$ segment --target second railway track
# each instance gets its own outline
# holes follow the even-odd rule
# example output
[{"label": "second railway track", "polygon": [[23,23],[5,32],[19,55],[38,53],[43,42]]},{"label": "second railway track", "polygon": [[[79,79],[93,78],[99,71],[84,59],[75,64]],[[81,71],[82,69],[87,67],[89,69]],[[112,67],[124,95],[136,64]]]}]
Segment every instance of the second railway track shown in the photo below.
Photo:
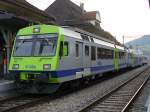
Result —
[{"label": "second railway track", "polygon": [[108,92],[106,93],[101,97],[100,98],[98,97],[89,103],[88,103],[77,110],[79,112],[124,112],[128,111],[128,109],[130,105],[132,102],[149,79],[150,77],[150,67],[145,70],[145,71],[140,73],[136,76],[123,83],[120,85],[117,86],[119,87],[113,88]]},{"label": "second railway track", "polygon": [[46,99],[50,97],[46,96],[40,96],[26,95],[21,95],[23,96],[13,97],[15,98],[10,98],[3,100],[0,101],[0,112],[16,112],[16,111],[26,107],[26,106],[30,106],[38,103],[45,100]]}]

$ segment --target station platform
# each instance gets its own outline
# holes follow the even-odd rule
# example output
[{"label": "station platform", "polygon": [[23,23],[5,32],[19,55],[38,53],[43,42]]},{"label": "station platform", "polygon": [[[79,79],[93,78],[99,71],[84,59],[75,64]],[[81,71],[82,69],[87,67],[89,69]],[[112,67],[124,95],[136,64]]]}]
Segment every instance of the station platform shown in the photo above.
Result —
[{"label": "station platform", "polygon": [[0,80],[0,100],[2,100],[6,98],[12,97],[18,95],[18,93],[17,95],[15,88],[16,90],[16,87],[14,83],[14,81],[6,80]]},{"label": "station platform", "polygon": [[14,81],[6,80],[0,80],[0,92],[8,91],[14,89],[15,88],[14,83]]}]

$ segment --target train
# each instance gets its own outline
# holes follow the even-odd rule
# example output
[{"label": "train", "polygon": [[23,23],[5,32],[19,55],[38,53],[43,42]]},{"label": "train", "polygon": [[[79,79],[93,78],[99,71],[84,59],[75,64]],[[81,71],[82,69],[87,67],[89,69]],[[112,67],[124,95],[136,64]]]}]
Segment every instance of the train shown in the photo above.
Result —
[{"label": "train", "polygon": [[19,30],[15,39],[13,47],[9,66],[9,70],[13,79],[20,88],[23,88],[23,91],[29,93],[52,93],[58,90],[60,86],[64,83],[69,82],[73,82],[79,80],[92,78],[93,79],[105,72],[113,71],[117,71],[129,67],[133,67],[138,66],[143,64],[143,55],[135,51],[128,49],[121,45],[117,45],[116,43],[101,37],[78,28],[64,26],[46,25],[35,25],[23,28]]}]

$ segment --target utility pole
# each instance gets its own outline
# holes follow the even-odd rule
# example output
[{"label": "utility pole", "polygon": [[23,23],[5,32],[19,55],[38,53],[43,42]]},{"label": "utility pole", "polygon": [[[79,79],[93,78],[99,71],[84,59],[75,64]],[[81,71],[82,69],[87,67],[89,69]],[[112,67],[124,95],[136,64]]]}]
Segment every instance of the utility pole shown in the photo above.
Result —
[{"label": "utility pole", "polygon": [[123,40],[123,46],[125,46],[125,36],[124,35],[122,36]]},{"label": "utility pole", "polygon": [[125,44],[124,40],[125,38],[123,34],[123,36],[123,46]]}]

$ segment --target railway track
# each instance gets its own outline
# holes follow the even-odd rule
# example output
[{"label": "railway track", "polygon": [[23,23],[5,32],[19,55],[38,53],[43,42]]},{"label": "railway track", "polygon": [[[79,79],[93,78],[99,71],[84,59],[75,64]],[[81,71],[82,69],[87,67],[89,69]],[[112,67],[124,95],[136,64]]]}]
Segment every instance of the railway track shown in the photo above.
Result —
[{"label": "railway track", "polygon": [[23,96],[13,97],[15,98],[10,98],[2,100],[0,100],[0,112],[16,112],[18,110],[25,108],[25,107],[34,105],[40,103],[41,101],[45,101],[47,99],[51,97],[46,96],[42,96],[28,95],[21,95]]},{"label": "railway track", "polygon": [[[15,112],[22,109],[36,105],[44,102],[49,101],[52,99],[54,99],[58,97],[57,95],[52,97],[48,96],[44,96],[36,95],[37,96],[33,95],[35,96],[31,95],[23,95],[21,96],[12,98],[1,100],[0,101],[0,112]],[[81,111],[84,111],[85,107],[84,109],[79,110]],[[87,106],[86,106],[87,108],[89,107]],[[150,73],[150,70],[149,71]]]},{"label": "railway track", "polygon": [[93,101],[89,102],[77,110],[79,112],[124,112],[128,111],[129,108],[132,103],[140,91],[144,86],[149,79],[150,77],[150,67],[149,67],[145,69],[146,70],[142,72],[130,79],[125,82],[121,83],[121,85],[119,85],[108,92],[104,93],[104,95],[100,97],[93,99]]}]

